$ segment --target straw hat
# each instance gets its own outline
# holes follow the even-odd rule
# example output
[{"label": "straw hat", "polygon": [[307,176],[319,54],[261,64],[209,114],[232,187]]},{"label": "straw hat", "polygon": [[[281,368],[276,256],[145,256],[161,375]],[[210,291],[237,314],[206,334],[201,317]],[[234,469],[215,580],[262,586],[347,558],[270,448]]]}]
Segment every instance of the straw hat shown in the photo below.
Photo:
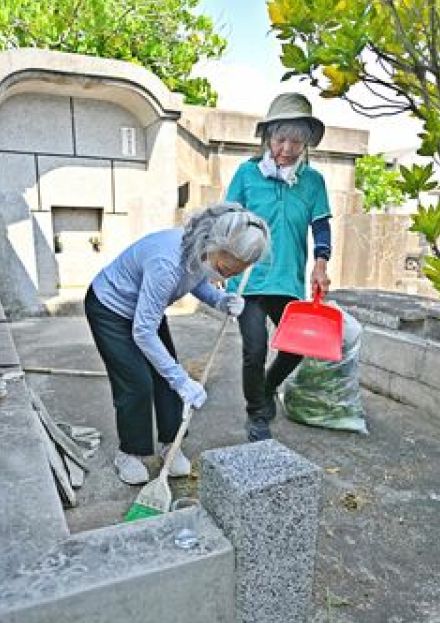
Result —
[{"label": "straw hat", "polygon": [[323,123],[317,118],[312,115],[312,108],[308,99],[304,96],[298,93],[285,93],[277,96],[272,102],[266,116],[262,121],[257,123],[256,130],[256,137],[262,136],[264,128],[271,122],[280,121],[289,121],[297,119],[303,119],[307,120],[311,128],[312,134],[309,143],[312,147],[316,147],[319,143],[324,135],[325,127]]}]

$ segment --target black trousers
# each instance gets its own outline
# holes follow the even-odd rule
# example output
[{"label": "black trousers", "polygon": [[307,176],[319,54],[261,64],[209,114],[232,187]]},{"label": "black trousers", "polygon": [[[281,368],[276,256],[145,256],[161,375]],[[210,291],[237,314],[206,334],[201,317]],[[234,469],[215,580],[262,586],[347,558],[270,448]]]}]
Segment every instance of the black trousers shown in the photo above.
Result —
[{"label": "black trousers", "polygon": [[279,351],[266,372],[266,362],[268,346],[267,316],[271,319],[274,324],[278,325],[283,311],[286,304],[294,299],[290,297],[272,295],[268,296],[257,295],[255,296],[246,296],[244,310],[238,319],[242,340],[243,363],[242,372],[243,390],[247,405],[247,413],[251,419],[268,417],[267,404],[267,399],[294,369],[302,359],[301,355],[290,354]]},{"label": "black trousers", "polygon": [[[183,403],[178,395],[148,361],[134,341],[132,335],[132,322],[111,311],[100,302],[90,286],[85,299],[85,312],[97,347],[106,367],[112,391],[113,401],[116,411],[116,421],[121,450],[129,454],[144,455],[153,454],[153,402],[155,408],[159,442],[171,443],[174,439],[181,422]],[[166,318],[164,315],[158,331],[159,336],[172,356],[177,358]]]}]

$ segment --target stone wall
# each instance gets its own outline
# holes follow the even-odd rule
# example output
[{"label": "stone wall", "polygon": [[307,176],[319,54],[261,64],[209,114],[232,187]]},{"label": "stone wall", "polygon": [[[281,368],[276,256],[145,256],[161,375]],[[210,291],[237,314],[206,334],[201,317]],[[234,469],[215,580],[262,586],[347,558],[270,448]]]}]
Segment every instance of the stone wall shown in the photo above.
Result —
[{"label": "stone wall", "polygon": [[373,391],[421,409],[435,417],[439,417],[440,391],[440,303],[433,299],[375,290],[364,290],[346,289],[332,292],[331,298],[335,300],[364,325],[364,330],[360,355],[360,379],[362,384]]},{"label": "stone wall", "polygon": [[41,308],[41,298],[56,294],[60,288],[86,287],[97,271],[130,243],[147,232],[174,224],[177,199],[176,119],[180,112],[180,98],[174,96],[150,73],[129,63],[35,50],[17,50],[0,54],[0,258],[0,293],[9,314],[22,307],[31,312]]}]

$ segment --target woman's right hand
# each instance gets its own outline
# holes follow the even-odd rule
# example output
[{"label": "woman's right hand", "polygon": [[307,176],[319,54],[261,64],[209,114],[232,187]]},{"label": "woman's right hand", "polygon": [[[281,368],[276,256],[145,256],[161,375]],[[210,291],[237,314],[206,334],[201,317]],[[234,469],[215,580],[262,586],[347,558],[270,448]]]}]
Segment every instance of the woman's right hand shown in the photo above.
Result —
[{"label": "woman's right hand", "polygon": [[189,377],[178,391],[177,391],[183,402],[188,403],[194,408],[198,409],[202,407],[208,397],[204,388],[201,384]]}]

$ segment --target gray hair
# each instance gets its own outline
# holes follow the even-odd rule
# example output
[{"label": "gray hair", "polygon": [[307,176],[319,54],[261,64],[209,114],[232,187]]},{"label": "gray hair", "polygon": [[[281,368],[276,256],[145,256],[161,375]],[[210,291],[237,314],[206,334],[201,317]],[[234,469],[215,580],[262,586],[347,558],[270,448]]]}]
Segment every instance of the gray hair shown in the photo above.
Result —
[{"label": "gray hair", "polygon": [[263,134],[263,143],[268,144],[271,138],[276,138],[275,139],[283,137],[292,140],[296,140],[305,143],[306,145],[310,142],[313,133],[310,125],[307,119],[303,119],[294,119],[287,121],[281,121],[269,123],[264,129]]},{"label": "gray hair", "polygon": [[188,269],[193,272],[198,270],[204,257],[210,252],[222,250],[247,263],[253,263],[257,261],[269,251],[270,243],[270,236],[269,229],[264,220],[242,207],[239,203],[225,202],[212,205],[202,212],[192,215],[184,227],[184,233],[182,241],[182,255]]}]

